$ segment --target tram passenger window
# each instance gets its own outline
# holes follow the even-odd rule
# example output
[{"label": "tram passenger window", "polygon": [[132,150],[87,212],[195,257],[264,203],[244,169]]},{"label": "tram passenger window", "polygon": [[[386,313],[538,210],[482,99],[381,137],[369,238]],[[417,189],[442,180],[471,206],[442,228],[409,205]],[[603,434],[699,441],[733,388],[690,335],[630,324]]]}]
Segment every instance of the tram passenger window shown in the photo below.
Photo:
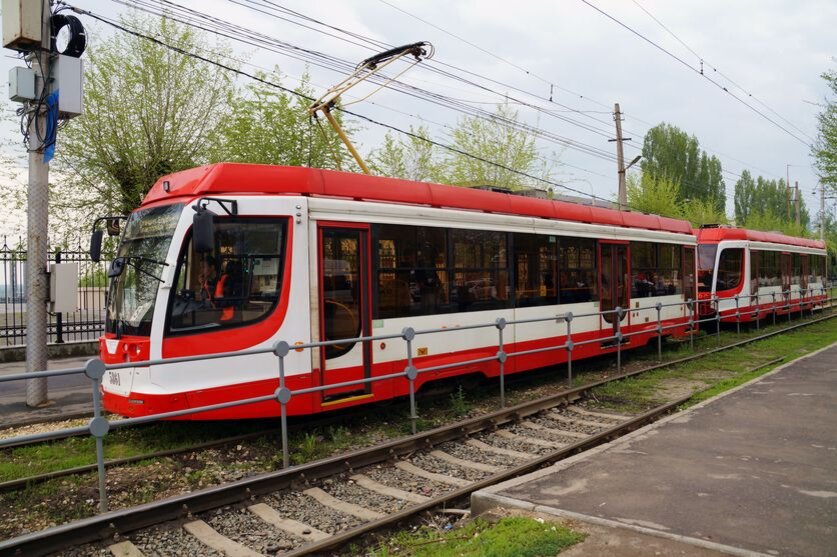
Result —
[{"label": "tram passenger window", "polygon": [[378,287],[376,311],[376,318],[382,319],[399,317],[445,313],[450,311],[447,263],[447,230],[440,228],[403,226],[399,225],[378,225],[375,230],[377,247],[376,262]]},{"label": "tram passenger window", "polygon": [[596,275],[595,271],[596,245],[595,240],[578,238],[562,237],[559,244],[559,295],[560,303],[564,304],[594,301],[598,300]]},{"label": "tram passenger window", "polygon": [[514,248],[515,294],[517,307],[527,307],[549,305],[558,304],[557,269],[558,238],[554,236],[530,234],[514,234]]},{"label": "tram passenger window", "polygon": [[750,250],[750,289],[752,293],[756,293],[760,285],[759,276],[761,260],[761,252],[754,250]]},{"label": "tram passenger window", "polygon": [[722,251],[719,259],[716,288],[717,292],[738,288],[742,282],[743,260],[744,248],[727,248]]},{"label": "tram passenger window", "polygon": [[801,257],[799,253],[795,253],[791,255],[792,259],[791,272],[791,284],[799,286],[801,285],[801,280],[802,268]]},{"label": "tram passenger window", "polygon": [[212,254],[196,253],[190,236],[178,260],[173,291],[169,310],[168,331],[175,334],[256,322],[271,313],[279,298],[286,222],[282,220],[223,218],[216,221],[215,228],[215,250]]},{"label": "tram passenger window", "polygon": [[[658,294],[658,281],[661,277],[658,273],[657,248],[656,244],[648,242],[631,242],[630,246],[631,262],[631,298],[651,297],[663,294]],[[662,289],[663,293],[665,289],[661,282]]]},{"label": "tram passenger window", "polygon": [[781,286],[782,282],[780,263],[780,253],[773,251],[760,251],[759,285],[763,287],[772,286]]},{"label": "tram passenger window", "polygon": [[453,256],[453,284],[451,294],[451,301],[456,312],[492,310],[507,307],[510,297],[509,289],[507,253],[507,235],[501,232],[456,229],[450,231],[451,248]]},{"label": "tram passenger window", "polygon": [[696,251],[694,247],[683,247],[683,290],[684,298],[693,300],[697,299],[695,274],[696,264]]},{"label": "tram passenger window", "polygon": [[656,283],[656,293],[658,296],[679,294],[683,293],[683,283],[681,271],[681,246],[672,244],[659,244],[659,257],[658,259],[659,271],[658,279]]},{"label": "tram passenger window", "polygon": [[717,253],[718,244],[698,244],[697,251],[698,260],[697,264],[698,272],[698,286],[699,292],[711,292],[712,288],[712,283],[714,275],[715,261]]}]

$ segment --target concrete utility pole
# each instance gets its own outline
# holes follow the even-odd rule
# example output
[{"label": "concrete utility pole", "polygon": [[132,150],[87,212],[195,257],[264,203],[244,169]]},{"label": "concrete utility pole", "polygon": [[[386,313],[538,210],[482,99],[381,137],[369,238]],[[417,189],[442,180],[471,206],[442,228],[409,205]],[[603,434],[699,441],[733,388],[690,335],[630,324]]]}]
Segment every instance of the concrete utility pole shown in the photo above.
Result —
[{"label": "concrete utility pole", "polygon": [[626,182],[626,170],[624,160],[623,146],[622,127],[621,125],[622,117],[619,104],[615,102],[614,109],[614,119],[616,127],[616,139],[611,141],[616,141],[618,176],[618,202],[620,211],[627,209]]},{"label": "concrete utility pole", "polygon": [[790,165],[786,165],[786,200],[787,212],[786,219],[790,220],[790,190],[789,173],[789,169]]},{"label": "concrete utility pole", "polygon": [[825,187],[821,182],[819,185],[820,193],[820,203],[819,224],[820,240],[823,241],[825,240]]},{"label": "concrete utility pole", "polygon": [[800,224],[800,203],[801,205],[800,197],[800,193],[798,183],[798,181],[795,181],[795,221],[797,226],[801,225]]},{"label": "concrete utility pole", "polygon": [[[47,366],[47,307],[49,286],[47,271],[48,247],[48,191],[49,165],[44,162],[43,146],[39,138],[46,136],[46,103],[33,102],[29,105],[41,113],[31,119],[28,131],[29,137],[29,167],[27,207],[26,322],[27,329],[26,350],[26,372],[46,370]],[[36,98],[43,98],[49,89],[51,42],[50,18],[51,14],[51,0],[42,0],[43,4],[41,52],[29,54],[36,76]],[[27,405],[31,407],[43,406],[48,403],[47,378],[38,378],[27,381]]]}]

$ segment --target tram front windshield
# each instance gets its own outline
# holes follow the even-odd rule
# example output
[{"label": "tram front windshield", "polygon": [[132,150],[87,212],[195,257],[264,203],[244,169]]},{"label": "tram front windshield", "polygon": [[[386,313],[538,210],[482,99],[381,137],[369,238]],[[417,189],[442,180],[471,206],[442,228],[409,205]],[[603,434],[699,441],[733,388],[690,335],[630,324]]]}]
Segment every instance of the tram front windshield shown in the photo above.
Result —
[{"label": "tram front windshield", "polygon": [[711,292],[714,278],[714,270],[715,260],[718,248],[717,244],[700,244],[698,247],[698,284],[700,292]]},{"label": "tram front windshield", "polygon": [[106,316],[105,331],[111,333],[150,336],[152,318],[162,271],[173,234],[183,208],[183,203],[137,210],[129,216],[116,256],[122,259],[123,271],[111,280]]}]

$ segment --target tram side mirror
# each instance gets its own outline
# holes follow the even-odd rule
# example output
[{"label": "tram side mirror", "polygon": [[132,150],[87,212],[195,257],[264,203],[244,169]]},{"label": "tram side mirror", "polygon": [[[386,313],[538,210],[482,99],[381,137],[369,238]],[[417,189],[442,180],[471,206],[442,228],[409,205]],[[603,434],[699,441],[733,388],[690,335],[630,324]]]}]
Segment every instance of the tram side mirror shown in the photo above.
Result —
[{"label": "tram side mirror", "polygon": [[90,243],[90,248],[89,252],[91,260],[96,263],[101,262],[101,252],[103,236],[103,231],[99,229],[92,231]]},{"label": "tram side mirror", "polygon": [[196,212],[193,217],[193,242],[194,248],[197,253],[208,253],[214,251],[214,239],[215,235],[214,224],[215,213],[206,209],[207,208],[197,207]]},{"label": "tram side mirror", "polygon": [[120,222],[118,218],[110,218],[106,220],[106,229],[109,237],[118,237],[120,234]]}]

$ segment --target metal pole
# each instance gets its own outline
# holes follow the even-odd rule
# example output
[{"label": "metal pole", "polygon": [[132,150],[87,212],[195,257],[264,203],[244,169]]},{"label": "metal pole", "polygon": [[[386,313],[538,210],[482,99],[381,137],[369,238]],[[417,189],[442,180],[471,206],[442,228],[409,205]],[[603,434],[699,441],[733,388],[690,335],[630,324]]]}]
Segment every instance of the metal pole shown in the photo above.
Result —
[{"label": "metal pole", "polygon": [[284,360],[290,351],[290,345],[285,341],[278,341],[274,346],[274,354],[278,357],[279,373],[279,385],[275,393],[276,398],[280,405],[280,423],[282,443],[283,468],[288,468],[290,464],[289,460],[289,445],[287,421],[287,404],[291,398],[291,391],[285,386],[285,369]]},{"label": "metal pole", "polygon": [[572,388],[573,383],[572,370],[572,359],[573,343],[571,337],[571,324],[573,317],[572,312],[568,312],[565,317],[565,319],[567,326],[567,334],[566,347],[568,354],[568,360],[567,364],[568,374],[568,387]]},{"label": "metal pole", "polygon": [[689,326],[690,346],[690,350],[694,352],[694,303],[691,297],[688,301],[689,311]]},{"label": "metal pole", "polygon": [[740,307],[739,296],[737,295],[735,296],[736,314],[736,327],[737,333],[739,336],[741,331],[740,328]]},{"label": "metal pole", "polygon": [[617,373],[621,374],[622,363],[621,362],[621,342],[622,338],[621,329],[621,323],[622,309],[618,305],[615,309],[616,324],[616,330],[614,334],[617,346]]},{"label": "metal pole", "polygon": [[[31,115],[28,129],[29,145],[29,170],[27,200],[26,325],[26,372],[47,370],[47,313],[48,279],[46,266],[48,254],[48,193],[49,165],[44,162],[43,145],[40,140],[46,133],[46,103],[30,103],[26,108],[40,113]],[[50,89],[45,76],[49,76],[49,53],[51,46],[51,30],[49,22],[51,13],[49,0],[42,0],[42,40],[41,49],[45,56],[30,55],[30,60],[36,73],[36,95],[44,98]],[[27,380],[26,404],[31,407],[39,407],[48,403],[48,384],[46,378]]]},{"label": "metal pole", "polygon": [[[756,325],[757,331],[760,330],[760,312],[758,307],[758,303],[756,302],[755,310],[755,315]],[[753,298],[751,295],[750,299],[749,297],[751,306],[753,305]],[[759,299],[756,296],[756,301]]]},{"label": "metal pole", "polygon": [[720,325],[721,321],[720,316],[720,304],[719,297],[715,296],[716,321],[716,333],[717,345],[719,348],[721,344]]},{"label": "metal pole", "polygon": [[505,394],[504,371],[507,355],[504,350],[503,330],[506,325],[506,320],[503,318],[499,318],[495,320],[495,325],[498,330],[498,348],[497,357],[499,364],[500,396],[500,407],[505,409]]},{"label": "metal pole", "polygon": [[402,330],[402,337],[406,341],[407,351],[407,366],[405,369],[409,384],[410,413],[411,427],[412,434],[416,434],[417,428],[416,429],[417,413],[415,395],[415,389],[414,382],[418,372],[413,364],[412,347],[412,342],[415,337],[415,331],[412,327],[407,327]]},{"label": "metal pole", "polygon": [[[56,312],[56,343],[59,344],[64,343],[63,334],[63,317],[62,312]],[[61,252],[58,248],[55,253],[55,264],[61,263]]]},{"label": "metal pole", "polygon": [[790,289],[786,292],[787,308],[787,313],[788,323],[790,326],[791,320],[791,291]]},{"label": "metal pole", "polygon": [[92,358],[85,363],[85,373],[92,383],[93,405],[94,416],[89,423],[89,431],[95,438],[98,481],[99,491],[99,512],[104,513],[108,511],[108,500],[107,496],[103,439],[109,430],[109,421],[102,416],[102,405],[100,388],[101,380],[105,373],[106,369],[104,364],[100,358]]},{"label": "metal pole", "polygon": [[774,327],[776,324],[776,315],[777,309],[775,295],[775,291],[771,292],[772,298],[773,313],[772,318]]},{"label": "metal pole", "polygon": [[661,313],[662,305],[659,301],[656,305],[657,319],[657,342],[658,362],[662,363],[662,336]]}]

